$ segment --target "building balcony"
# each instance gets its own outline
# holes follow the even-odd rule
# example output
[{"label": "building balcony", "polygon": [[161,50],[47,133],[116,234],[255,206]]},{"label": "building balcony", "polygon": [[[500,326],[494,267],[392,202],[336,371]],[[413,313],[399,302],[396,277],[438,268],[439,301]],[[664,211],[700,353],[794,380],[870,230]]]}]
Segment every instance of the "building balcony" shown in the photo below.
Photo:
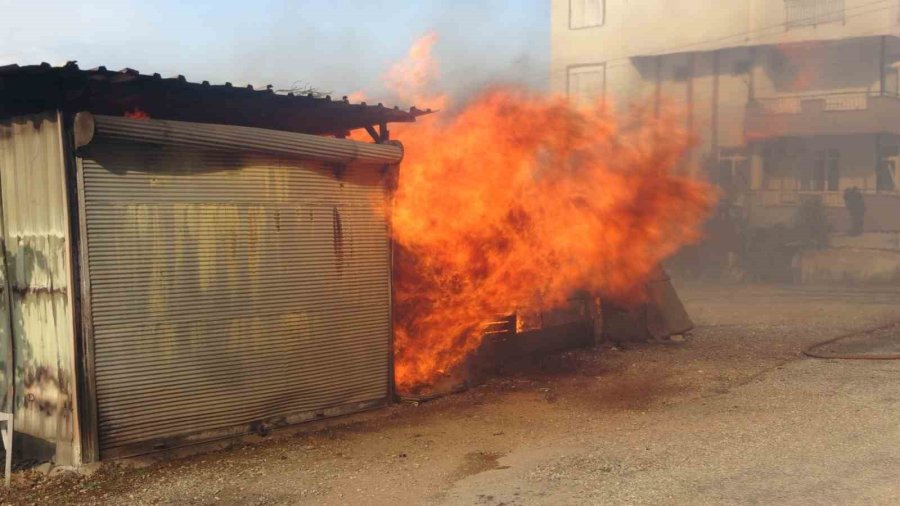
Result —
[{"label": "building balcony", "polygon": [[890,133],[900,135],[900,96],[891,93],[851,92],[814,95],[792,96],[754,99],[749,102],[745,122],[745,134],[748,142],[782,137],[807,137],[833,135],[868,134]]},{"label": "building balcony", "polygon": [[[849,228],[849,217],[843,197],[842,191],[784,190],[753,190],[742,194],[739,204],[745,211],[748,222],[753,226],[767,226],[776,224],[791,225],[796,218],[797,209],[806,199],[815,199],[821,202],[833,233],[845,231]],[[862,190],[865,206],[864,230],[868,232],[900,232],[900,191],[884,191]]]},{"label": "building balcony", "polygon": [[750,192],[747,196],[753,205],[759,205],[767,207],[779,206],[782,207],[794,207],[798,206],[806,199],[819,199],[825,207],[845,207],[843,196],[843,192],[837,191],[790,190],[755,190]]}]

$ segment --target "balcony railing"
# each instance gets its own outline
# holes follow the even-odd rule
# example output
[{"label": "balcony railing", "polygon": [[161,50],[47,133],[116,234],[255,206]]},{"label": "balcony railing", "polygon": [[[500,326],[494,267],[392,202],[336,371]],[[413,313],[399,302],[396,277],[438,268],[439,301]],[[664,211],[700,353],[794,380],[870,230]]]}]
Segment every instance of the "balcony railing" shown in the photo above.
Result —
[{"label": "balcony railing", "polygon": [[[766,207],[793,207],[798,206],[808,199],[820,199],[824,207],[845,208],[843,191],[786,190],[753,190],[744,195],[746,199],[752,201],[753,205],[760,205]],[[864,195],[887,195],[896,197],[900,196],[900,191],[881,191],[860,189]]]},{"label": "balcony railing", "polygon": [[819,24],[845,21],[845,0],[785,0],[786,18],[786,28],[788,29],[805,26],[814,26]]},{"label": "balcony railing", "polygon": [[900,96],[894,92],[859,92],[848,92],[756,98],[749,101],[745,121],[745,135],[752,140],[790,136],[811,136],[888,133],[900,135]]},{"label": "balcony railing", "polygon": [[843,92],[838,93],[762,98],[753,99],[752,104],[761,112],[765,114],[799,114],[806,110],[837,111],[855,111],[868,109],[871,97],[885,97],[898,98],[898,94],[892,93],[870,92]]},{"label": "balcony railing", "polygon": [[806,199],[821,199],[822,203],[825,207],[844,207],[843,192],[837,191],[786,190],[756,190],[751,192],[754,203],[768,207],[779,206],[791,207],[798,206]]}]

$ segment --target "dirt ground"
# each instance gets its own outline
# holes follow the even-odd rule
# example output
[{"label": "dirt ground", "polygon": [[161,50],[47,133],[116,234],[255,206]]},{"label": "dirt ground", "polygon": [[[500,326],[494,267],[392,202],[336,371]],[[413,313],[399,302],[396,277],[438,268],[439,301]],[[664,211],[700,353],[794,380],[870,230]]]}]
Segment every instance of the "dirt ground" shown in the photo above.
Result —
[{"label": "dirt ground", "polygon": [[474,390],[417,406],[402,405],[317,426],[305,426],[231,444],[225,450],[142,466],[106,465],[89,478],[65,473],[51,478],[35,472],[16,474],[14,489],[0,493],[2,504],[474,504],[479,505],[560,504],[897,504],[900,489],[900,361],[848,361],[805,358],[800,351],[814,342],[900,320],[900,289],[685,286],[681,294],[698,327],[685,341],[582,350],[548,358],[532,369],[497,379]]}]

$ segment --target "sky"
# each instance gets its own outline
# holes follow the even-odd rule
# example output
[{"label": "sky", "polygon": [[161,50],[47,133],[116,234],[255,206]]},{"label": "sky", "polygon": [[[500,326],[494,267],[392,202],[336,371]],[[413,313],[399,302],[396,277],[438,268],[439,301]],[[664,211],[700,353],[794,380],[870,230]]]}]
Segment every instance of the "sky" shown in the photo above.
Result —
[{"label": "sky", "polygon": [[540,89],[546,88],[549,63],[549,0],[328,0],[218,0],[0,0],[0,64],[35,64],[45,61],[57,66],[74,59],[83,69],[104,65],[110,69],[133,68],[146,74],[159,73],[164,76],[185,75],[189,81],[264,86],[272,83],[277,89],[303,85],[339,96],[361,91],[374,98],[384,93],[380,78],[392,63],[402,58],[413,41],[432,30],[439,36],[434,52],[441,68],[440,91],[462,96],[492,81],[516,82]]}]

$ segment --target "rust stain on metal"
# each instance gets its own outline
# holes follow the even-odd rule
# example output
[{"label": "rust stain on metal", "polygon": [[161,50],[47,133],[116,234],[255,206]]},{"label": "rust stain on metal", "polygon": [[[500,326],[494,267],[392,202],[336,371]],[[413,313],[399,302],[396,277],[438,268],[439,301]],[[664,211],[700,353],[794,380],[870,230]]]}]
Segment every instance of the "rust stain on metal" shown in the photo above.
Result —
[{"label": "rust stain on metal", "polygon": [[52,372],[51,368],[44,365],[40,365],[33,367],[27,367],[22,374],[22,382],[23,390],[22,395],[24,408],[36,411],[45,416],[51,417],[58,414],[67,417],[71,414],[73,409],[70,388],[71,382],[66,379],[67,374],[60,374]]},{"label": "rust stain on metal", "polygon": [[335,256],[335,260],[338,271],[343,271],[344,255],[344,235],[342,219],[340,212],[336,206],[334,206],[332,211],[333,241],[333,247]]},{"label": "rust stain on metal", "polygon": [[[72,326],[67,207],[64,154],[59,116],[55,113],[46,113],[0,121],[0,176],[2,191],[4,241],[10,290],[9,308],[4,304],[2,310],[4,345],[10,331],[14,340],[15,412],[16,431],[28,434],[33,444],[55,447],[56,462],[72,463],[75,424],[73,408],[75,403],[74,378],[74,338]],[[32,451],[47,451],[36,448],[22,447],[25,455]]]},{"label": "rust stain on metal", "polygon": [[[245,432],[254,421],[271,426],[331,413],[329,405],[352,411],[384,403],[389,397],[390,293],[389,245],[384,215],[371,204],[385,199],[376,161],[348,167],[339,180],[328,163],[256,154],[132,143],[105,137],[102,130],[81,159],[86,221],[86,254],[91,275],[91,327],[94,340],[100,454],[103,458],[131,453],[149,445],[176,445],[222,431]],[[244,148],[245,136],[231,144]],[[173,126],[186,134],[191,125]]]}]

